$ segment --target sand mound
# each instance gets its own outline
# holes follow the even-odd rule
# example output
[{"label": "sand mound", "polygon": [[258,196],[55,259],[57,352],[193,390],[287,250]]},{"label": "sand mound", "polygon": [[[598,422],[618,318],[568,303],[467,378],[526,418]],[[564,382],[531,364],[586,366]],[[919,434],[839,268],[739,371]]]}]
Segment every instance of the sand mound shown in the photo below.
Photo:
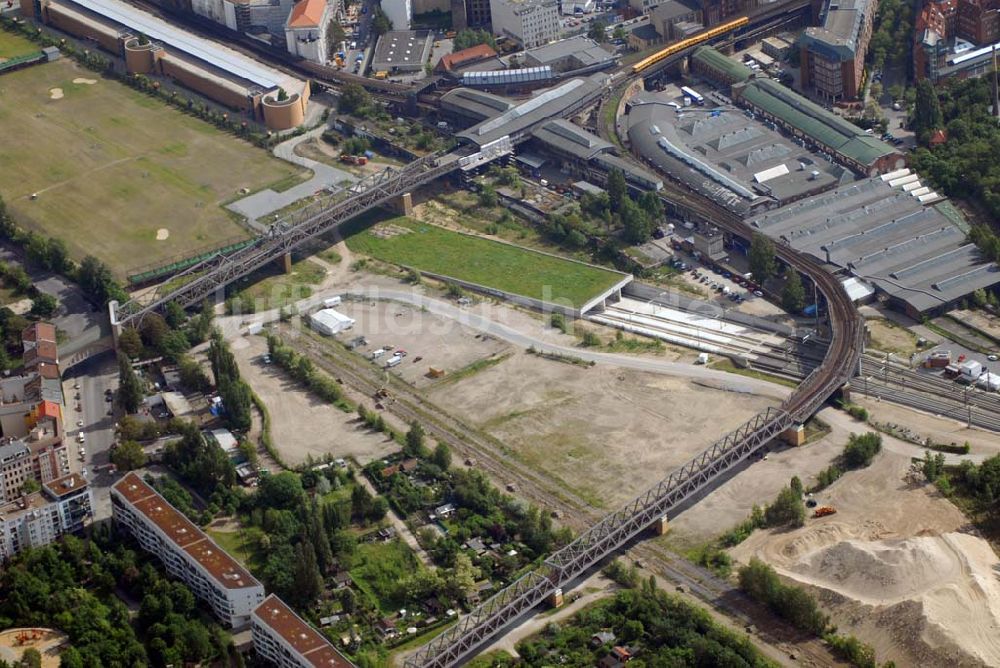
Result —
[{"label": "sand mound", "polygon": [[169,230],[165,228],[158,228],[156,235],[156,240],[160,241],[165,240],[169,237]]},{"label": "sand mound", "polygon": [[925,535],[905,539],[875,540],[847,539],[807,552],[801,552],[798,558],[780,570],[787,576],[872,606],[890,606],[913,601],[922,608],[925,625],[920,636],[931,647],[951,646],[959,648],[989,665],[1000,665],[1000,585],[996,573],[1000,566],[996,557],[986,540],[968,534],[947,533],[935,536]]},{"label": "sand mound", "polygon": [[80,84],[85,85],[93,85],[97,83],[97,80],[93,79],[85,78],[75,78],[72,83],[80,85]]},{"label": "sand mound", "polygon": [[49,90],[50,94],[50,99],[56,100],[64,98],[64,92],[62,88],[53,88]]}]

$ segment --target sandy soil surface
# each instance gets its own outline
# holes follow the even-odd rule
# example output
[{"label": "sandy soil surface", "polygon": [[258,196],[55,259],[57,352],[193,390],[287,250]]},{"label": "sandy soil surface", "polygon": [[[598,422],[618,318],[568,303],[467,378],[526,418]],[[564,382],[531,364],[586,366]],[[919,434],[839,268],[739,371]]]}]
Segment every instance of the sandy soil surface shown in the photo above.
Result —
[{"label": "sandy soil surface", "polygon": [[[984,430],[967,428],[965,423],[947,418],[939,417],[910,409],[887,402],[879,402],[855,393],[851,400],[867,408],[873,419],[881,423],[891,422],[909,427],[913,432],[924,437],[929,437],[936,443],[954,443],[960,445],[967,441],[970,443],[970,452],[974,454],[992,455],[1000,452],[1000,436]],[[922,451],[914,445],[914,456],[922,456]]]},{"label": "sandy soil surface", "polygon": [[[447,374],[453,374],[479,361],[510,354],[514,349],[505,342],[458,325],[452,321],[442,319],[408,305],[392,302],[359,302],[345,301],[336,309],[357,320],[353,328],[337,337],[346,340],[362,335],[369,341],[369,345],[356,349],[358,353],[366,356],[378,348],[391,345],[397,350],[404,350],[408,354],[392,372],[416,387],[425,387],[438,382],[428,377],[430,367],[441,369]],[[387,352],[377,362],[382,365],[391,355]]]},{"label": "sandy soil surface", "polygon": [[869,318],[865,321],[871,333],[871,347],[877,350],[908,355],[918,351],[916,344],[917,338],[912,332],[889,320],[874,318]]},{"label": "sandy soil surface", "polygon": [[[520,352],[498,364],[455,383],[442,384],[431,391],[431,399],[503,441],[521,460],[546,473],[598,507],[613,508],[659,481],[665,474],[769,404],[773,399],[709,388],[683,379],[603,366],[588,368],[539,358]],[[724,402],[726,411],[717,410]]]},{"label": "sandy soil surface", "polygon": [[911,458],[884,450],[869,468],[849,473],[817,496],[820,503],[837,507],[837,515],[807,521],[804,527],[791,531],[759,531],[731,552],[740,563],[755,555],[773,565],[782,575],[815,588],[823,605],[842,631],[853,633],[874,646],[881,661],[892,659],[899,665],[1000,665],[1000,586],[995,575],[1000,563],[987,542],[968,532],[968,522],[959,510],[928,486],[905,481]]},{"label": "sandy soil surface", "polygon": [[971,326],[988,333],[996,337],[1000,338],[1000,316],[988,312],[984,310],[968,310],[956,309],[949,313],[961,321],[968,323]]},{"label": "sandy soil surface", "polygon": [[[399,450],[399,445],[382,435],[374,433],[358,423],[357,414],[344,412],[306,392],[282,370],[274,365],[265,366],[258,359],[266,350],[266,340],[259,335],[232,339],[232,349],[244,378],[267,406],[272,420],[272,436],[275,446],[288,465],[294,466],[305,461],[309,455],[319,458],[327,454],[337,457],[354,457],[361,465]],[[398,428],[404,428],[387,415],[387,422]]]}]

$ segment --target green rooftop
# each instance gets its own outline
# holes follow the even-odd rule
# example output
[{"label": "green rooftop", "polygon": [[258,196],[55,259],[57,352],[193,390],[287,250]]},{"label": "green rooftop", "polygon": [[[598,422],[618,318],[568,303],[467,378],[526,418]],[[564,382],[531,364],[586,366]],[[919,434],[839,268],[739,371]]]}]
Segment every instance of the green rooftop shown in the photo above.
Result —
[{"label": "green rooftop", "polygon": [[870,165],[879,158],[896,152],[893,147],[867,134],[860,128],[771,79],[751,79],[744,88],[742,95],[748,101],[830,149],[849,159],[864,165]]},{"label": "green rooftop", "polygon": [[702,46],[694,51],[692,58],[703,63],[710,68],[724,72],[727,76],[738,82],[747,81],[753,73],[751,69],[739,62],[721,53],[712,47]]}]

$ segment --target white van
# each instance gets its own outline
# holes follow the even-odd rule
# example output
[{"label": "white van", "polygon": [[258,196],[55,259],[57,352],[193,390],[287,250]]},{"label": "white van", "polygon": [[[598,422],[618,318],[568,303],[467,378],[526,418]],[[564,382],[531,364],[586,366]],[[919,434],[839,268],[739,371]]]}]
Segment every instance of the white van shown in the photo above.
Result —
[{"label": "white van", "polygon": [[77,438],[78,443],[84,443],[85,441],[85,435],[83,431],[79,431]]}]

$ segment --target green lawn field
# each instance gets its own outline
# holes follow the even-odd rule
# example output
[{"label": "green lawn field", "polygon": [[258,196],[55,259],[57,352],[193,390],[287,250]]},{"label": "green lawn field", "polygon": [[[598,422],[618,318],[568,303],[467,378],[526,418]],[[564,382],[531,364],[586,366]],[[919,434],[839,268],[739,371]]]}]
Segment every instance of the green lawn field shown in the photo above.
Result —
[{"label": "green lawn field", "polygon": [[405,218],[393,218],[346,239],[349,249],[391,263],[406,266],[549,302],[567,302],[578,307],[619,281],[623,275],[611,271],[561,259],[515,246],[449,231],[442,228]]},{"label": "green lawn field", "polygon": [[18,57],[41,51],[41,47],[27,39],[18,35],[0,29],[0,63],[7,59]]},{"label": "green lawn field", "polygon": [[26,228],[63,239],[77,259],[90,254],[102,259],[120,276],[137,267],[153,264],[249,234],[219,204],[238,197],[241,187],[256,190],[303,172],[300,168],[270,157],[267,153],[145,95],[63,59],[0,76],[0,191],[16,221]]}]

